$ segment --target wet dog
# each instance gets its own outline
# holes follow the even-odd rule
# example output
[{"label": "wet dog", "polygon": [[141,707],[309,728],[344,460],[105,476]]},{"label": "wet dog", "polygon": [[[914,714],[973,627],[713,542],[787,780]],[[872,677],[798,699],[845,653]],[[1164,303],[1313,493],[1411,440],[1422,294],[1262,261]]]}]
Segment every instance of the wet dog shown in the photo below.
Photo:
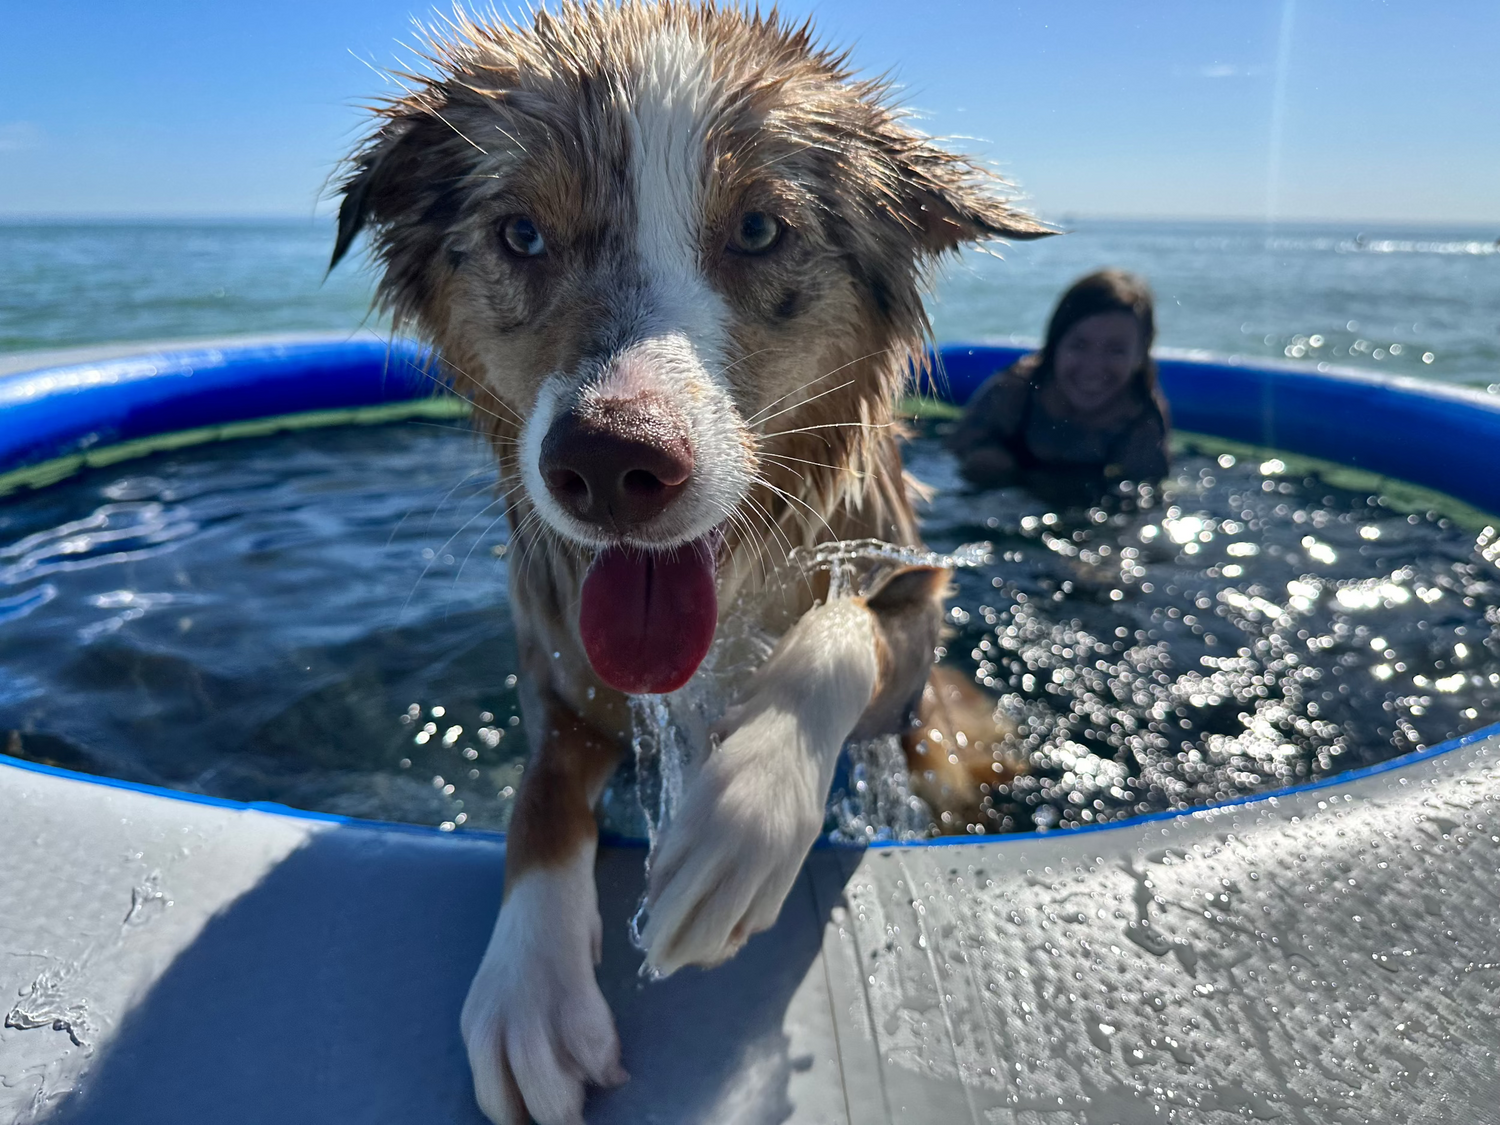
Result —
[{"label": "wet dog", "polygon": [[759,591],[793,546],[864,537],[911,545],[918,537],[892,413],[928,331],[921,296],[931,266],[944,254],[976,240],[1047,233],[995,193],[998,181],[905,126],[881,83],[854,78],[843,57],[816,46],[808,29],[737,9],[630,2],[621,7],[565,4],[521,27],[456,20],[431,46],[432,71],[387,105],[344,182],[335,263],[368,228],[387,309],[436,344],[448,373],[472,401],[498,456],[511,530],[510,575],[532,752],[510,824],[504,904],[461,1016],[480,1106],[496,1122],[579,1120],[586,1085],[623,1081],[614,1023],[594,978],[601,929],[592,874],[597,835],[592,807],[630,740],[629,694],[674,691],[691,677],[712,643],[722,608],[746,592],[760,596],[781,640],[741,694],[717,746],[690,780],[651,866],[646,960],[658,972],[721,962],[772,921],[820,829],[836,756],[848,737],[907,731],[925,790],[939,804],[971,804],[996,763],[985,737],[987,702],[956,741],[957,713],[975,702],[959,678],[931,680],[947,572],[919,567],[896,570],[859,597],[832,598],[806,583]]}]

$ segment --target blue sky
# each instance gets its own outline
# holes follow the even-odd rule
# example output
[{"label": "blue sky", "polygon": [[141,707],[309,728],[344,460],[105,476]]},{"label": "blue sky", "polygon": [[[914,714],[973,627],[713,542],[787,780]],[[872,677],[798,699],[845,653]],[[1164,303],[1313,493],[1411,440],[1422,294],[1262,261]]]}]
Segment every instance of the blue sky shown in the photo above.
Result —
[{"label": "blue sky", "polygon": [[[785,12],[814,15],[828,38],[854,46],[856,63],[871,71],[893,70],[930,133],[969,136],[968,148],[1003,168],[1043,216],[1267,217],[1500,224],[1500,5],[1493,0],[1285,0],[977,3],[952,0],[791,0]],[[331,168],[362,130],[358,101],[383,90],[377,69],[400,61],[413,19],[432,10],[412,0],[273,0],[245,3],[0,0],[0,215],[312,215]]]}]

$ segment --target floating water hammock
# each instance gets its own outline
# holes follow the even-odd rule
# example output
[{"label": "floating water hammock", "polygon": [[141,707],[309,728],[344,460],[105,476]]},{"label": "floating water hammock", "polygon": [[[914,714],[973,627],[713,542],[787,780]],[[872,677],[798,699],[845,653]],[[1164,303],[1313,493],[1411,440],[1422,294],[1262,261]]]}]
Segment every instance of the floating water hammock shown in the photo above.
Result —
[{"label": "floating water hammock", "polygon": [[[1414,755],[1251,800],[1089,829],[813,853],[776,926],[722,968],[643,984],[625,926],[641,892],[641,848],[603,847],[598,875],[606,938],[600,981],[618,1020],[630,1084],[588,1102],[590,1122],[938,1123],[1500,1121],[1500,725]],[[0,1121],[130,1123],[479,1122],[458,1030],[459,1008],[501,894],[504,840],[205,799],[0,757]],[[453,411],[432,389],[416,348],[369,339],[221,343],[0,368],[0,491],[43,485],[80,468],[211,439]],[[1486,394],[1410,380],[1177,355],[1159,365],[1177,426],[1188,431],[1300,453],[1438,490],[1483,511],[1500,512],[1500,404]],[[959,403],[1018,349],[945,347],[939,392]]]}]

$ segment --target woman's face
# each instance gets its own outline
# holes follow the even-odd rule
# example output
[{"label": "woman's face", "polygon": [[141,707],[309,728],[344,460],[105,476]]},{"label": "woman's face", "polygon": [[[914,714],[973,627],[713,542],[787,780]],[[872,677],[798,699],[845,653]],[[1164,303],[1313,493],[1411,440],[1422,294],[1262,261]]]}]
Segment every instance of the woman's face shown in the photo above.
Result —
[{"label": "woman's face", "polygon": [[1137,320],[1131,313],[1121,311],[1096,314],[1074,324],[1059,341],[1054,361],[1054,375],[1058,389],[1071,407],[1081,413],[1095,412],[1106,406],[1123,392],[1145,357],[1143,343]]}]

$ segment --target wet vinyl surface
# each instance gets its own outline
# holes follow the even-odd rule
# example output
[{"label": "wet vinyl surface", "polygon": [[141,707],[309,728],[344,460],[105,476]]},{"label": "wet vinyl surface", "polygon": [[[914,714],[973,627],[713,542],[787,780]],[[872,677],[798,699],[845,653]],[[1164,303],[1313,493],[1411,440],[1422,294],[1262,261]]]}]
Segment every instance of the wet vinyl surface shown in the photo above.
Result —
[{"label": "wet vinyl surface", "polygon": [[[505,588],[504,540],[487,453],[463,428],[413,423],[319,432],[204,447],[103,469],[0,503],[0,728],[10,753],[71,768],[212,795],[452,828],[505,826],[524,750]],[[1409,512],[1264,457],[1187,451],[1160,493],[1072,506],[1013,490],[968,492],[930,435],[908,451],[913,471],[939,491],[924,520],[928,542],[939,551],[989,539],[994,561],[959,575],[947,659],[972,670],[1022,724],[1017,747],[1030,772],[993,794],[987,830],[1076,825],[1236,797],[1376,762],[1487,724],[1500,697],[1500,660],[1493,637],[1500,597],[1489,536],[1432,510]]]},{"label": "wet vinyl surface", "polygon": [[[1495,1125],[1500,1119],[1500,1037],[1492,1001],[1500,970],[1500,750],[1488,740],[1359,781],[1110,831],[991,837],[958,847],[814,849],[775,925],[720,968],[644,983],[627,925],[644,885],[641,848],[601,848],[597,869],[603,956],[598,980],[617,1021],[630,1083],[589,1097],[591,1125],[826,1125],[830,1120],[872,1125],[1146,1125],[1150,1123],[1326,1125]],[[471,972],[492,930],[504,859],[496,843],[257,816],[0,770],[0,951],[0,1118],[18,1125],[234,1125],[318,1121],[482,1123],[457,1023]]]}]

